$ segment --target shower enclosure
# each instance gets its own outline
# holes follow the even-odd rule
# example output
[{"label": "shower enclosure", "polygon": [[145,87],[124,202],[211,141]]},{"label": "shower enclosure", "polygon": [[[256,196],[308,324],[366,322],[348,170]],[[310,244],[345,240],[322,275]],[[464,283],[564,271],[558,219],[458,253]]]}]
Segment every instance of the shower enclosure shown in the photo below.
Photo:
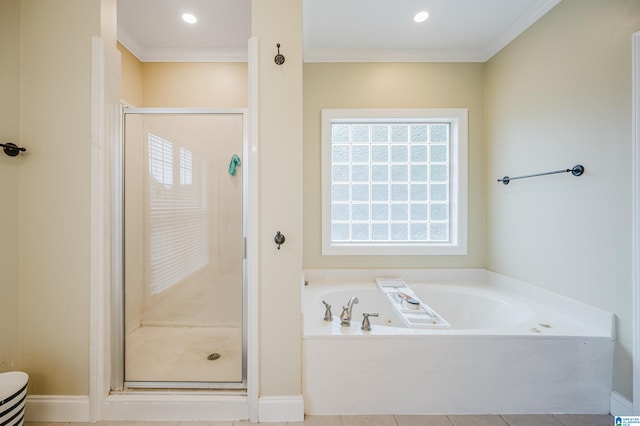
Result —
[{"label": "shower enclosure", "polygon": [[124,141],[122,149],[123,207],[122,283],[114,293],[119,322],[115,347],[119,352],[115,390],[142,388],[169,389],[246,389],[245,271],[245,245],[244,182],[242,162],[245,151],[245,114],[242,110],[164,109],[124,108]]}]

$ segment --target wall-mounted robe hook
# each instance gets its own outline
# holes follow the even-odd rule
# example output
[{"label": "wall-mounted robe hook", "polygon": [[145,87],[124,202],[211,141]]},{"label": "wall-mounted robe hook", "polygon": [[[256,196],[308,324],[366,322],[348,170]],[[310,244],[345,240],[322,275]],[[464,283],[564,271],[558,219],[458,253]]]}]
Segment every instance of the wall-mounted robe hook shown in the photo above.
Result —
[{"label": "wall-mounted robe hook", "polygon": [[13,143],[7,142],[9,143],[3,144],[0,143],[0,147],[2,147],[4,151],[5,154],[12,157],[16,156],[21,152],[25,152],[27,148],[19,147]]},{"label": "wall-mounted robe hook", "polygon": [[277,55],[274,57],[274,61],[277,65],[281,65],[285,62],[285,58],[282,54],[281,55],[279,50],[280,46],[280,43],[277,43],[277,47],[278,51]]},{"label": "wall-mounted robe hook", "polygon": [[285,243],[285,236],[279,231],[278,230],[276,234],[274,237],[274,241],[277,245],[278,250],[280,250],[280,246]]}]

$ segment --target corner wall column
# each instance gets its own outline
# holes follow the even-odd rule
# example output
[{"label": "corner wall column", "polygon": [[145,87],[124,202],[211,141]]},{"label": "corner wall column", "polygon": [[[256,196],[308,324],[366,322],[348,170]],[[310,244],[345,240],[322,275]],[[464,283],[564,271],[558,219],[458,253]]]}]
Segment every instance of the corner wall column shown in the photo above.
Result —
[{"label": "corner wall column", "polygon": [[[302,421],[304,414],[301,391],[300,301],[302,271],[302,0],[252,0],[252,37],[259,39],[259,99],[258,103],[260,152],[259,157],[259,259],[260,386],[259,421]],[[280,248],[273,242],[277,231],[285,235],[286,241]],[[277,44],[280,44],[279,53],[285,57],[285,62],[280,65],[274,60],[278,53]]]}]

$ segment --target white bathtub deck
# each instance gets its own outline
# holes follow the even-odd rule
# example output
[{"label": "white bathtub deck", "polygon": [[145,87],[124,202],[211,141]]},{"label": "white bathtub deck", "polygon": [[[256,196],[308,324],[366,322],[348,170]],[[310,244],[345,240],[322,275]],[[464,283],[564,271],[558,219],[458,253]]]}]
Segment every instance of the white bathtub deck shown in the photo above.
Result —
[{"label": "white bathtub deck", "polygon": [[[358,296],[358,292],[369,285],[357,280],[340,284],[334,279],[316,281],[311,281],[303,290],[303,391],[306,413],[314,415],[336,415],[391,414],[414,415],[451,413],[468,414],[498,413],[515,414],[573,413],[592,414],[608,412],[612,384],[613,362],[613,316],[607,313],[555,295],[541,294],[523,284],[523,288],[510,292],[509,297],[530,302],[531,312],[505,327],[456,329],[411,329],[375,324],[371,332],[360,331],[361,312],[371,312],[370,308],[384,309],[383,305],[373,306],[375,301],[371,294],[363,292],[363,300],[357,306],[361,309],[350,327],[341,327],[337,318],[341,311],[341,301],[347,295]],[[323,322],[323,307],[318,298],[328,298],[332,287],[338,296],[334,302],[334,322]],[[493,286],[480,281],[466,281],[462,284],[444,280],[448,284],[463,291],[465,286]],[[520,285],[499,280],[497,286]]]}]

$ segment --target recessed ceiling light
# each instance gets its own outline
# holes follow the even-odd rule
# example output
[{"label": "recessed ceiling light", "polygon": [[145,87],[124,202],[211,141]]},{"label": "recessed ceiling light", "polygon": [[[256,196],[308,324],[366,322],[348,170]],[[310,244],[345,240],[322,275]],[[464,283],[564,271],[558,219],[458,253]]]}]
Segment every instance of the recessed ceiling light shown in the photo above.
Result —
[{"label": "recessed ceiling light", "polygon": [[182,15],[182,19],[186,22],[190,24],[195,24],[197,21],[197,19],[193,14],[189,13],[185,13]]},{"label": "recessed ceiling light", "polygon": [[429,15],[430,14],[426,11],[421,11],[414,16],[414,20],[416,23],[420,23],[425,21],[428,19]]}]

